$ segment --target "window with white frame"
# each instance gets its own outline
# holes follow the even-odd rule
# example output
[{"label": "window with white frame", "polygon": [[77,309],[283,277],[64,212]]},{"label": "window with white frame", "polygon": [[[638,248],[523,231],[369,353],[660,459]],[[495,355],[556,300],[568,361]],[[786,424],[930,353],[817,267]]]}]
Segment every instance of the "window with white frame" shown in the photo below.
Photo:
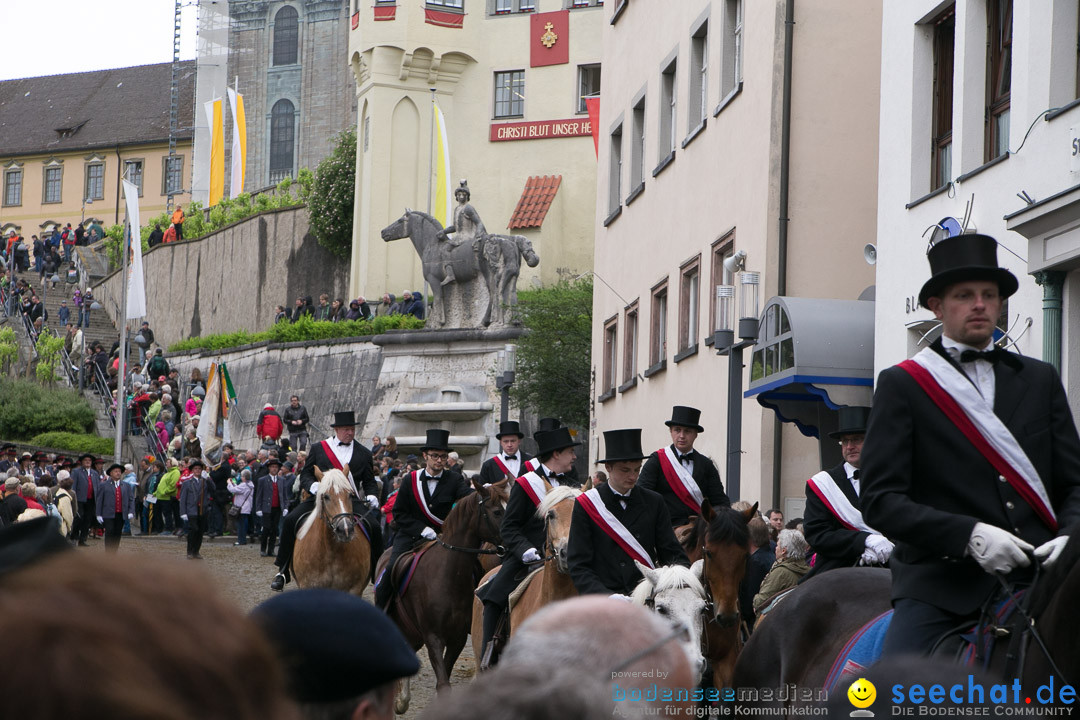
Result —
[{"label": "window with white frame", "polygon": [[659,142],[659,160],[663,161],[676,149],[676,131],[677,88],[676,83],[677,60],[673,60],[661,73],[661,88]]},{"label": "window with white frame", "polygon": [[623,130],[621,123],[612,132],[610,136],[609,179],[609,214],[613,213],[621,207],[622,148]]},{"label": "window with white frame", "polygon": [[636,359],[638,336],[638,303],[636,299],[625,311],[625,326],[623,374],[622,379],[623,384],[632,382],[636,377],[637,372]]},{"label": "window with white frame", "polygon": [[602,378],[602,394],[614,393],[617,368],[617,315],[605,323],[604,330],[604,344]]},{"label": "window with white frame", "polygon": [[691,131],[703,123],[707,115],[708,53],[708,22],[706,19],[695,32],[691,39],[691,62],[690,73],[691,81],[688,117],[688,131]]},{"label": "window with white frame", "polygon": [[601,86],[601,66],[598,64],[578,65],[578,86],[577,113],[586,113],[588,110],[586,100],[589,98],[599,97]]},{"label": "window with white frame", "polygon": [[139,160],[125,160],[124,165],[123,178],[137,187],[138,191],[138,196],[142,198],[143,192],[143,162],[140,158]]},{"label": "window with white frame", "polygon": [[632,119],[631,176],[631,192],[644,185],[645,171],[645,119],[646,101],[643,96],[633,108]]},{"label": "window with white frame", "polygon": [[494,92],[495,96],[494,109],[494,115],[496,119],[503,118],[522,117],[524,113],[524,70],[519,70],[495,73]]},{"label": "window with white frame", "polygon": [[86,164],[86,173],[84,198],[91,200],[102,200],[104,197],[104,181],[105,167],[103,162],[94,162]]},{"label": "window with white frame", "polygon": [[698,338],[700,291],[700,256],[683,266],[681,271],[679,328],[680,336],[679,346],[680,352],[690,349],[697,344]]},{"label": "window with white frame", "polygon": [[429,6],[433,6],[459,10],[463,10],[464,0],[426,0],[426,4]]},{"label": "window with white frame", "polygon": [[58,203],[62,201],[62,189],[63,167],[58,165],[48,166],[44,169],[43,185],[43,203]]},{"label": "window with white frame", "polygon": [[743,0],[725,0],[724,8],[723,31],[721,97],[726,97],[737,89],[742,80],[743,38]]},{"label": "window with white frame", "polygon": [[650,328],[650,368],[655,368],[666,360],[668,282],[668,281],[665,279],[652,289]]},{"label": "window with white frame", "polygon": [[183,192],[183,168],[184,158],[180,155],[174,155],[172,156],[166,156],[163,160],[163,181],[162,194],[165,195],[177,194]]},{"label": "window with white frame", "polygon": [[942,187],[952,179],[952,120],[955,31],[955,6],[951,6],[933,22],[933,56],[932,135],[931,182],[930,192]]},{"label": "window with white frame", "polygon": [[988,161],[1007,153],[1009,147],[1013,22],[1013,0],[988,0],[987,8],[988,16],[987,69],[986,120],[986,151],[984,160]]},{"label": "window with white frame", "polygon": [[20,169],[7,169],[4,174],[4,184],[3,205],[8,207],[13,206],[20,206],[22,202],[23,171]]}]

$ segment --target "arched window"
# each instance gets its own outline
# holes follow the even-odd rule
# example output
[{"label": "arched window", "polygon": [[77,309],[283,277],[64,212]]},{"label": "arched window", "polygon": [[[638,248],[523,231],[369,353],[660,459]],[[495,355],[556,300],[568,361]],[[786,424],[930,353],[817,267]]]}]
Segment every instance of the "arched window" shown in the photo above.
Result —
[{"label": "arched window", "polygon": [[274,104],[271,114],[270,137],[270,182],[276,183],[285,178],[293,176],[293,166],[295,127],[295,112],[294,105],[288,99],[281,99]]},{"label": "arched window", "polygon": [[273,48],[273,66],[296,64],[298,56],[298,17],[297,12],[292,6],[284,6],[275,14]]}]

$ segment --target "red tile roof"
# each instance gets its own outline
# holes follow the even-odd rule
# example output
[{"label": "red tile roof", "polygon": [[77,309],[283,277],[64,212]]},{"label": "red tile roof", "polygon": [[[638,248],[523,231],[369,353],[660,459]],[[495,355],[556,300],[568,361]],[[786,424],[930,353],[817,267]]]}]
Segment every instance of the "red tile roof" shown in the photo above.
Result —
[{"label": "red tile roof", "polygon": [[508,227],[514,229],[540,227],[561,184],[561,175],[554,176],[534,176],[528,178],[524,190],[511,218]]}]

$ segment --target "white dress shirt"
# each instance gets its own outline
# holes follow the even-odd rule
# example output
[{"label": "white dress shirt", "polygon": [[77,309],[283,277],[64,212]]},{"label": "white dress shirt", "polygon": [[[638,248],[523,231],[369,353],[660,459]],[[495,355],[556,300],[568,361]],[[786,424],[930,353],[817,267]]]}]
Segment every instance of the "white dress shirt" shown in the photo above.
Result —
[{"label": "white dress shirt", "polygon": [[545,465],[542,462],[540,466],[548,482],[553,488],[562,485],[556,476],[557,474]]},{"label": "white dress shirt", "polygon": [[516,477],[520,474],[521,460],[521,452],[519,451],[512,460],[507,458],[506,453],[500,453],[500,459],[513,476]]},{"label": "white dress shirt", "polygon": [[843,465],[847,477],[853,488],[857,497],[860,495],[860,479],[854,475],[859,469],[845,461]]},{"label": "white dress shirt", "polygon": [[982,348],[977,348],[957,342],[943,335],[941,339],[943,346],[953,359],[959,364],[963,371],[973,382],[978,391],[992,409],[994,405],[996,384],[993,364],[986,360],[980,359],[967,362],[960,362],[960,355],[964,350],[985,351],[992,349],[993,345],[992,341]]}]

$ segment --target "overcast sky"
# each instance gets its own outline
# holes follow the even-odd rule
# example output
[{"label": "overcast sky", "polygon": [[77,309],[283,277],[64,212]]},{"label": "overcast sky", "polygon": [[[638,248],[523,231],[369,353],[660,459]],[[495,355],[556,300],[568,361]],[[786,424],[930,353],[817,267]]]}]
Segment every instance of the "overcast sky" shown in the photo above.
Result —
[{"label": "overcast sky", "polygon": [[[0,80],[87,71],[171,61],[175,0],[0,0],[0,24],[10,42],[0,57]],[[181,60],[195,58],[197,11],[194,0],[182,0]],[[16,42],[16,38],[37,38],[33,43]]]}]

